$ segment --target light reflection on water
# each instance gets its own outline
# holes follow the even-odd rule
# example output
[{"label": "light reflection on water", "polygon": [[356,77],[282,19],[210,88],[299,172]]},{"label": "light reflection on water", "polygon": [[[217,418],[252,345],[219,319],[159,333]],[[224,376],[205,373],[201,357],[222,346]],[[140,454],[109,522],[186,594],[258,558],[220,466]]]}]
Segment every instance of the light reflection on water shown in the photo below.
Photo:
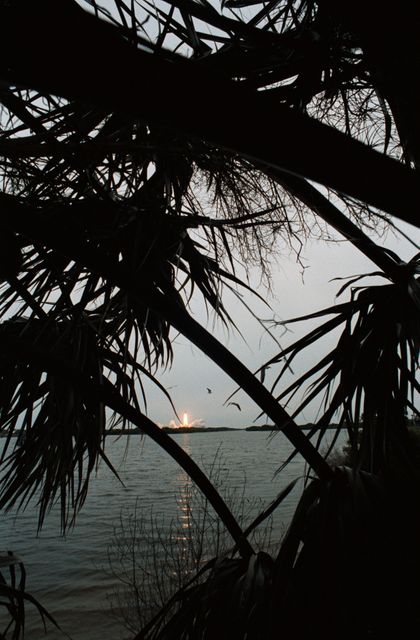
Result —
[{"label": "light reflection on water", "polygon": [[[105,465],[100,466],[96,477],[92,480],[88,498],[73,530],[64,538],[59,535],[59,515],[55,509],[49,516],[41,533],[37,538],[37,519],[35,509],[29,508],[17,516],[13,513],[3,514],[0,523],[0,549],[11,549],[24,558],[28,576],[26,588],[42,602],[74,640],[116,640],[128,637],[124,628],[106,613],[109,606],[107,595],[113,588],[116,580],[102,570],[107,567],[107,548],[122,508],[134,512],[137,500],[143,510],[153,510],[154,517],[168,522],[179,512],[183,525],[182,541],[187,549],[193,515],[190,506],[191,483],[187,475],[152,441],[132,435],[126,452],[127,437],[107,438],[107,453],[123,482],[123,487]],[[246,477],[245,497],[249,499],[259,497],[267,503],[273,499],[292,479],[303,472],[303,461],[297,456],[281,475],[275,476],[275,472],[292,450],[281,434],[270,440],[265,433],[239,431],[231,432],[180,434],[173,437],[200,464],[210,466],[217,454],[220,460],[221,480],[226,477],[228,488],[240,490]],[[37,616],[31,615],[28,608],[27,637],[33,640],[63,640],[66,636],[50,627],[46,636]],[[290,520],[298,493],[296,488],[276,513],[275,522],[279,529]],[[4,626],[0,616],[0,630]]]},{"label": "light reflection on water", "polygon": [[[188,543],[191,538],[191,481],[189,477],[183,469],[180,469],[176,476],[176,484],[178,491],[176,498],[176,502],[178,511],[177,517],[181,524],[184,535],[175,535],[175,540],[181,545],[181,561],[184,560],[188,547]],[[192,455],[190,438],[194,436],[194,434],[183,433],[178,436],[179,443],[188,455]]]}]

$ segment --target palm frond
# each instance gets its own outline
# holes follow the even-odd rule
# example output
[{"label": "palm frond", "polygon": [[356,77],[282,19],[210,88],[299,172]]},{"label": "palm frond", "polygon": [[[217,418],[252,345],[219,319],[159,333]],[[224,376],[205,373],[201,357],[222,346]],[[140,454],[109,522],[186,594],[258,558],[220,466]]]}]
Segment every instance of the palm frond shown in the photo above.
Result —
[{"label": "palm frond", "polygon": [[[399,626],[406,632],[418,621],[418,610],[409,596],[411,587],[403,577],[407,570],[414,576],[420,560],[415,538],[418,531],[418,508],[410,511],[405,508],[406,502],[418,498],[418,489],[403,497],[408,485],[389,486],[383,479],[365,472],[339,467],[328,482],[314,480],[306,486],[276,559],[264,553],[255,554],[246,560],[227,556],[210,562],[172,598],[157,616],[136,636],[136,640],[209,637],[249,638],[255,640],[278,638],[280,634],[292,635],[300,640],[313,636],[333,640],[338,634],[347,640],[356,636],[364,640]],[[395,608],[405,616],[396,619]],[[389,587],[398,583],[398,593]]]},{"label": "palm frond", "polygon": [[[58,630],[60,628],[54,619],[48,612],[33,596],[26,592],[26,571],[22,560],[11,552],[0,552],[0,595],[1,599],[0,606],[5,609],[8,620],[5,627],[0,633],[2,638],[11,638],[11,640],[18,640],[24,637],[25,623],[25,607],[29,604],[33,605],[38,612],[46,630],[46,621],[51,622]],[[5,568],[8,568],[8,579],[5,575]]]},{"label": "palm frond", "polygon": [[[5,430],[9,429],[9,439],[3,451],[2,464],[3,478],[0,490],[0,507],[9,509],[16,504],[25,505],[33,496],[37,496],[39,507],[39,527],[58,496],[61,504],[62,527],[66,528],[69,519],[82,505],[86,497],[90,476],[99,458],[103,459],[117,475],[104,452],[105,427],[106,423],[105,408],[110,409],[152,438],[178,462],[206,495],[245,557],[249,556],[252,550],[237,522],[216,490],[198,466],[173,439],[140,412],[132,378],[117,369],[118,360],[111,357],[113,365],[108,365],[109,353],[103,344],[95,344],[95,332],[89,327],[83,326],[69,331],[66,325],[34,327],[34,321],[10,322],[2,326],[0,336],[2,346],[1,377],[5,380],[7,368],[9,384],[3,388],[1,426]],[[19,419],[23,422],[11,453],[7,456],[7,449]],[[107,367],[116,375],[116,381],[111,381],[107,375]]]},{"label": "palm frond", "polygon": [[416,377],[420,342],[418,293],[419,283],[414,274],[418,267],[415,259],[402,271],[400,282],[381,286],[361,286],[352,288],[350,301],[307,316],[311,318],[334,315],[334,318],[328,320],[280,353],[270,363],[285,361],[275,382],[276,386],[291,362],[310,345],[341,325],[342,332],[337,344],[330,352],[293,382],[278,396],[279,400],[289,399],[301,389],[303,385],[310,384],[306,396],[299,404],[293,415],[298,415],[306,405],[325,393],[324,408],[317,427],[324,430],[337,412],[342,421],[353,434],[361,429],[360,439],[352,439],[359,464],[367,469],[377,471],[386,468],[398,441],[403,448],[407,448],[406,416],[408,404],[419,387]]},{"label": "palm frond", "polygon": [[[168,122],[165,106],[168,93],[178,96],[171,108],[171,129],[183,132],[192,138],[205,139],[212,144],[261,162],[291,171],[328,185],[351,196],[415,222],[414,208],[408,203],[418,198],[417,182],[412,172],[389,158],[375,153],[366,146],[332,128],[299,114],[299,109],[292,109],[231,80],[226,81],[213,73],[196,72],[194,64],[181,59],[171,61],[162,51],[159,56],[152,55],[126,41],[118,29],[89,15],[74,3],[66,4],[68,33],[77,28],[87,35],[83,40],[87,50],[79,49],[69,57],[73,41],[66,41],[65,34],[49,28],[57,17],[41,3],[28,17],[34,27],[24,34],[14,10],[8,13],[8,28],[4,34],[4,58],[10,57],[9,75],[13,74],[16,84],[61,94],[73,100],[107,106],[104,111],[123,113],[129,118],[135,118],[164,126]],[[97,50],[112,52],[112,58],[98,69],[93,84],[91,74],[87,79],[84,61],[91,58]],[[236,20],[231,21],[249,37],[254,38],[253,46],[262,39],[276,42],[282,36],[257,29]],[[236,118],[228,115],[240,110],[245,101],[251,119],[259,122],[258,132],[250,128],[245,139]],[[196,110],[192,110],[187,88],[193,86],[201,102],[207,102],[215,117],[203,119]],[[137,92],[133,91],[131,79],[140,64],[143,83],[154,89],[148,92],[148,101],[139,100]],[[47,54],[49,45],[62,52],[60,73],[55,67],[49,68],[49,74],[40,62]],[[104,70],[111,62],[119,67],[120,73],[114,80],[113,91],[108,91],[109,83]],[[215,96],[225,93],[232,108],[220,118]],[[296,149],[296,133],[308,143],[304,154]],[[119,188],[119,181],[102,186],[94,175],[93,183],[103,190]],[[38,42],[44,42],[42,51],[30,45],[34,32]],[[327,152],[320,156],[312,152],[320,143]],[[402,202],[395,195],[396,191],[412,194]],[[186,5],[191,10],[190,3],[178,1],[179,9]],[[367,172],[373,173],[368,185],[364,178]],[[163,80],[157,84],[152,81],[157,74]],[[271,143],[282,137],[282,146]],[[33,55],[24,55],[24,45]],[[375,182],[375,175],[381,175],[383,180]],[[334,23],[329,33],[337,33]],[[194,3],[194,12],[200,9],[198,3]],[[34,59],[34,50],[39,54],[39,60]],[[204,13],[212,12],[207,4]],[[394,185],[393,189],[387,188],[388,182]],[[298,96],[298,103],[307,100]],[[303,84],[308,83],[303,72]],[[322,65],[316,72],[323,73]],[[334,162],[338,156],[343,162]],[[319,26],[311,25],[318,32]],[[63,67],[70,72],[63,74]]]}]

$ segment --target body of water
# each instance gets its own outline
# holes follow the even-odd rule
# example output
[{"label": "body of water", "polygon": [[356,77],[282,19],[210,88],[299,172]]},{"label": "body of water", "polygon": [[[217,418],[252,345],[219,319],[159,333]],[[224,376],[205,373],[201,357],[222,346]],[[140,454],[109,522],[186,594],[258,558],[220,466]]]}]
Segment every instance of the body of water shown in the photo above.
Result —
[{"label": "body of water", "polygon": [[[124,485],[102,464],[92,479],[87,500],[77,519],[75,527],[64,537],[60,535],[60,520],[58,510],[53,510],[47,518],[41,533],[37,535],[37,512],[34,504],[23,512],[2,514],[0,522],[0,549],[13,551],[23,558],[27,572],[27,588],[51,613],[60,625],[62,633],[49,624],[46,635],[38,615],[28,606],[27,637],[32,639],[61,640],[69,636],[75,640],[118,640],[130,637],[122,622],[109,614],[111,596],[119,582],[109,569],[108,555],[115,528],[120,529],[126,518],[137,510],[145,514],[153,512],[155,518],[167,524],[182,508],[182,493],[188,481],[185,473],[155,443],[138,435],[107,438],[107,454],[117,470]],[[293,449],[281,433],[273,437],[266,433],[239,431],[229,431],[212,434],[204,433],[179,434],[172,436],[198,463],[209,469],[214,462],[218,470],[222,493],[242,495],[244,500],[252,505],[256,498],[266,505],[294,478],[304,473],[304,463],[298,455],[278,476],[276,471]],[[299,485],[279,508],[274,521],[277,537],[290,520],[300,491]],[[3,610],[0,609],[0,630],[4,629]]]}]

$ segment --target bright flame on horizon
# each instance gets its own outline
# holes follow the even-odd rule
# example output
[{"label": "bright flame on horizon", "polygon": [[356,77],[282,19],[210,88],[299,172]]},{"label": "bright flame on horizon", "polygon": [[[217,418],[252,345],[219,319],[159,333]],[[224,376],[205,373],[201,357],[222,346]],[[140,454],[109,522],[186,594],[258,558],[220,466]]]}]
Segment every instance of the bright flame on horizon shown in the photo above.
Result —
[{"label": "bright flame on horizon", "polygon": [[205,423],[203,419],[199,418],[189,421],[189,417],[187,413],[184,413],[182,421],[178,421],[172,420],[167,424],[163,424],[157,423],[162,427],[168,427],[173,429],[182,428],[188,427],[188,428],[192,427],[196,427],[201,428],[205,427]]}]

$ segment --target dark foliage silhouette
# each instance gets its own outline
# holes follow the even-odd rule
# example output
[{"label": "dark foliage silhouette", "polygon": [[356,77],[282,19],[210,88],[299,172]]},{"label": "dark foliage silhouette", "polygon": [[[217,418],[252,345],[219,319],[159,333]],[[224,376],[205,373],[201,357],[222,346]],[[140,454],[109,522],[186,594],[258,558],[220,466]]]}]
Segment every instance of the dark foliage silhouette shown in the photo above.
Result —
[{"label": "dark foliage silhouette", "polygon": [[[2,458],[1,508],[21,506],[38,495],[40,526],[56,498],[61,501],[63,529],[72,520],[86,497],[90,475],[100,457],[107,463],[104,437],[107,420],[138,426],[178,461],[205,494],[233,538],[233,553],[208,564],[208,580],[184,587],[138,637],[163,638],[270,638],[285,630],[305,639],[312,631],[327,637],[378,637],[387,629],[404,629],[419,621],[402,570],[410,560],[417,569],[418,479],[405,428],[406,410],[416,411],[419,326],[418,255],[407,264],[365,234],[393,216],[419,226],[418,12],[406,2],[387,12],[377,0],[337,4],[326,0],[229,1],[212,5],[205,0],[169,0],[161,3],[113,1],[103,8],[97,1],[10,0],[0,3],[0,101],[1,105],[0,334],[0,428],[6,437]],[[146,416],[145,378],[159,384],[159,368],[172,363],[171,330],[175,329],[196,345],[235,381],[288,438],[308,463],[311,475],[278,558],[254,550],[211,482],[175,442]],[[305,237],[327,235],[329,225],[368,257],[386,280],[383,287],[347,282],[350,300],[306,317],[333,316],[264,365],[284,369],[304,348],[339,326],[343,329],[337,346],[287,389],[272,392],[189,314],[190,297],[198,293],[227,326],[232,322],[223,302],[222,287],[243,286],[234,270],[237,257],[268,272],[277,237],[298,248]],[[337,412],[354,448],[355,469],[332,468],[318,451],[324,428]],[[321,420],[307,436],[282,404],[307,382],[312,384],[303,404],[326,392]],[[3,586],[4,598],[13,598],[12,587]],[[225,626],[221,627],[220,607],[226,609]],[[11,438],[18,426],[26,437]]]}]

